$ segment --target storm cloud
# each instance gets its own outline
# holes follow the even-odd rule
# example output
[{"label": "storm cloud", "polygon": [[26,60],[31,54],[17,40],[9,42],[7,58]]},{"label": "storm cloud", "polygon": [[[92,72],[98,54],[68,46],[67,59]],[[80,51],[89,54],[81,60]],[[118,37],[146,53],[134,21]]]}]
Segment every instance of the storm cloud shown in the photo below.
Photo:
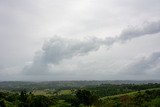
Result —
[{"label": "storm cloud", "polygon": [[[112,37],[114,38],[108,37],[107,37],[104,39],[102,39],[94,37],[95,38],[91,37],[86,39],[81,40],[75,39],[69,39],[61,37],[55,36],[50,39],[47,41],[45,41],[41,50],[37,52],[32,63],[26,66],[25,66],[24,70],[26,74],[37,74],[42,75],[40,74],[45,74],[49,73],[50,69],[50,65],[56,65],[62,62],[63,60],[72,59],[72,57],[79,56],[83,56],[88,54],[91,52],[99,50],[100,47],[103,46],[109,46],[114,44],[115,43],[123,41],[124,42],[132,39],[151,34],[159,33],[160,31],[160,21],[156,21],[158,22],[152,22],[148,23],[144,26],[140,27],[134,27],[123,30],[121,34],[117,37]],[[145,66],[140,64],[139,64],[139,67],[135,68],[139,70]],[[53,71],[54,73],[54,68]]]}]

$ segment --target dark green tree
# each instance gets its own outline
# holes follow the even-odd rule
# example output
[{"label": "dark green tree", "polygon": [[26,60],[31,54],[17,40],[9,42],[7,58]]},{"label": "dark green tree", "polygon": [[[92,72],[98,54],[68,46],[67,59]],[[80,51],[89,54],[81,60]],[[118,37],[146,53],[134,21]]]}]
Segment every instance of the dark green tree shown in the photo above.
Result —
[{"label": "dark green tree", "polygon": [[5,100],[3,99],[1,100],[0,101],[0,107],[6,107],[5,102]]},{"label": "dark green tree", "polygon": [[83,104],[87,106],[90,106],[96,104],[97,100],[98,102],[98,97],[93,95],[90,91],[86,90],[79,90],[76,92],[76,96],[77,100],[76,102],[79,106],[79,104]]}]

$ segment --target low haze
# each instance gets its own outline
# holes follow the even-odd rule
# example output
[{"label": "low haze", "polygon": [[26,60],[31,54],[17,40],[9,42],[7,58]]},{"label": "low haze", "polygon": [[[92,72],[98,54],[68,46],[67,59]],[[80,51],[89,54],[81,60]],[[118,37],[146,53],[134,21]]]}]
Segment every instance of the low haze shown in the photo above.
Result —
[{"label": "low haze", "polygon": [[40,81],[63,80],[157,80],[160,76],[160,0],[44,0],[2,0],[0,2],[0,81],[9,81],[14,80],[21,81]]}]

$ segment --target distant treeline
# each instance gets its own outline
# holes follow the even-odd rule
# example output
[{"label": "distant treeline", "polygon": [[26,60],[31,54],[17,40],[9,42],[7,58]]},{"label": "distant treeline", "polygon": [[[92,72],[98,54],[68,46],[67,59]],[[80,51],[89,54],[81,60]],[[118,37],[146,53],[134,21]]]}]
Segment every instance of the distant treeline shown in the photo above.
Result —
[{"label": "distant treeline", "polygon": [[104,84],[114,84],[118,85],[125,84],[141,84],[156,83],[160,83],[160,81],[156,80],[145,81],[123,80],[116,80],[114,81],[108,80],[106,81],[54,81],[38,82],[30,82],[14,81],[8,81],[0,82],[0,89],[8,90],[12,90],[19,91],[22,89],[28,88],[27,89],[27,90],[42,89],[64,89],[77,88],[81,87],[92,86]]}]

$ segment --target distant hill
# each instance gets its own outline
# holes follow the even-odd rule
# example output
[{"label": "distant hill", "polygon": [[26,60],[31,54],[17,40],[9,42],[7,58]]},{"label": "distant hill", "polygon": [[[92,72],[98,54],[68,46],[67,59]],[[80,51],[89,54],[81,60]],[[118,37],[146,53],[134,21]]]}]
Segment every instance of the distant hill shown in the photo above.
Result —
[{"label": "distant hill", "polygon": [[142,81],[130,80],[117,80],[111,81],[113,80],[99,81],[94,80],[92,81],[87,81],[83,80],[85,81],[47,81],[41,82],[21,81],[4,81],[0,82],[0,89],[15,90],[19,90],[26,89],[30,90],[37,89],[65,89],[76,88],[88,86],[92,86],[104,84],[141,84],[156,83],[160,83],[160,80],[146,80]]}]

